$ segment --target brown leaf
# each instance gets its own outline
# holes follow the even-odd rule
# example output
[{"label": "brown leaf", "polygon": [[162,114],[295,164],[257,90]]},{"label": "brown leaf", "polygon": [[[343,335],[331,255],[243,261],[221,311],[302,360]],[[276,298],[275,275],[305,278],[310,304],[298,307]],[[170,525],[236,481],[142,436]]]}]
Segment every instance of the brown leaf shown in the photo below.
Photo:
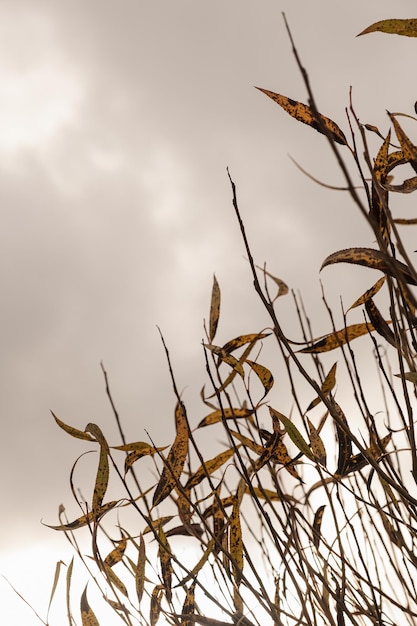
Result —
[{"label": "brown leaf", "polygon": [[209,340],[211,344],[215,336],[218,324],[220,313],[221,296],[220,289],[219,285],[214,274],[213,279],[213,285],[212,290],[210,311],[209,330]]},{"label": "brown leaf", "polygon": [[384,319],[379,310],[376,306],[372,298],[369,298],[365,303],[365,307],[368,314],[370,320],[376,331],[389,343],[393,346],[397,347],[396,339],[394,334],[389,327],[388,322]]},{"label": "brown leaf", "polygon": [[417,19],[413,18],[407,19],[390,19],[382,20],[372,24],[357,35],[359,36],[375,32],[380,32],[388,34],[394,34],[411,37],[417,37]]},{"label": "brown leaf", "polygon": [[189,430],[185,407],[182,402],[178,402],[175,411],[175,417],[177,433],[165,463],[157,486],[153,496],[153,506],[158,505],[169,495],[181,476],[188,451]]},{"label": "brown leaf", "polygon": [[332,264],[343,262],[353,264],[358,264],[370,268],[379,270],[393,277],[397,277],[402,280],[410,284],[417,285],[415,278],[412,275],[408,267],[403,263],[378,250],[369,248],[347,248],[349,249],[340,250],[328,256],[324,261],[321,267],[321,271],[325,267]]},{"label": "brown leaf", "polygon": [[323,115],[319,114],[320,121],[314,113],[310,106],[287,97],[262,88],[255,87],[277,103],[288,113],[297,120],[310,126],[322,134],[326,134],[326,130],[334,141],[343,145],[347,145],[347,141],[343,133],[337,124]]},{"label": "brown leaf", "polygon": [[386,280],[385,277],[382,277],[369,289],[361,296],[351,305],[348,310],[350,310],[359,306],[368,300],[368,299],[373,297],[380,289]]},{"label": "brown leaf", "polygon": [[400,125],[394,114],[388,113],[390,118],[392,122],[399,142],[401,147],[402,152],[406,160],[417,173],[417,148],[411,141]]},{"label": "brown leaf", "polygon": [[252,369],[258,377],[264,388],[264,398],[268,394],[274,383],[274,379],[272,374],[270,370],[264,366],[256,362],[247,359],[245,363],[249,364]]},{"label": "brown leaf", "polygon": [[372,324],[361,323],[359,324],[354,324],[340,330],[324,336],[314,341],[313,345],[306,347],[298,351],[302,353],[318,353],[327,352],[337,348],[357,338],[374,330]]},{"label": "brown leaf", "polygon": [[336,473],[336,475],[342,476],[345,475],[346,469],[348,467],[350,459],[352,455],[352,442],[349,434],[345,432],[338,422],[342,422],[348,428],[348,423],[345,415],[340,406],[332,399],[333,412],[338,417],[338,421],[334,420],[338,442],[338,463]]},{"label": "brown leaf", "polygon": [[[321,387],[321,390],[324,395],[328,395],[334,387],[336,383],[336,374],[337,362],[335,362],[325,378]],[[321,402],[321,398],[317,397],[311,402],[307,408],[307,412],[308,411],[315,407]]]},{"label": "brown leaf", "polygon": [[313,530],[313,542],[315,547],[318,548],[320,543],[321,535],[321,527],[324,511],[326,505],[321,505],[317,510],[315,514],[314,519],[312,530]]},{"label": "brown leaf", "polygon": [[309,427],[309,431],[310,441],[311,450],[316,460],[322,465],[326,468],[326,462],[327,458],[326,451],[324,444],[317,430],[310,420],[307,417],[307,422]]},{"label": "brown leaf", "polygon": [[224,419],[247,418],[255,412],[251,409],[231,408],[226,408],[222,410],[220,409],[213,412],[208,415],[202,420],[200,422],[197,427],[199,428],[214,424],[220,422]]},{"label": "brown leaf", "polygon": [[82,626],[100,626],[98,621],[93,611],[89,605],[87,597],[87,585],[86,585],[82,594],[80,604],[81,616],[82,622]]},{"label": "brown leaf", "polygon": [[194,474],[190,477],[185,486],[185,489],[190,489],[198,485],[205,478],[213,473],[225,463],[233,456],[235,452],[234,448],[232,448],[224,451],[217,455],[213,458],[205,462],[204,465],[200,466]]}]

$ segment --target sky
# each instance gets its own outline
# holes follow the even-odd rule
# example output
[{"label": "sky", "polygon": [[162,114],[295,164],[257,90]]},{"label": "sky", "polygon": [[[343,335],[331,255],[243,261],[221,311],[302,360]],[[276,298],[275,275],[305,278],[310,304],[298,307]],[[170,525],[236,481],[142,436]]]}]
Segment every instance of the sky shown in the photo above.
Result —
[{"label": "sky", "polygon": [[[226,340],[243,333],[260,331],[268,322],[252,290],[249,269],[232,206],[227,167],[236,183],[240,205],[256,260],[303,294],[309,311],[321,311],[319,270],[324,257],[340,248],[372,244],[364,222],[343,195],[317,186],[294,167],[289,154],[317,178],[334,185],[344,184],[323,137],[293,120],[253,86],[259,86],[306,102],[306,91],[294,61],[281,13],[285,12],[302,59],[307,67],[320,110],[348,131],[345,110],[352,85],[354,106],[361,120],[387,129],[386,109],[412,114],[417,96],[414,79],[410,77],[410,58],[415,58],[416,40],[378,34],[357,38],[356,34],[378,19],[415,16],[415,2],[403,0],[379,3],[285,0],[161,1],[121,0],[1,0],[0,5],[0,186],[1,382],[1,497],[0,571],[44,614],[56,561],[69,555],[64,539],[40,523],[55,523],[60,502],[72,506],[68,477],[74,459],[86,448],[57,429],[49,411],[82,431],[88,422],[97,422],[109,438],[119,444],[115,423],[106,397],[100,362],[104,363],[128,440],[143,439],[146,428],[157,442],[173,430],[174,400],[158,325],[164,336],[192,423],[197,424],[206,412],[197,397],[205,379],[202,350],[203,320],[208,317],[213,272],[222,287],[221,336]],[[324,270],[322,279],[338,300],[341,283],[348,301],[370,285],[369,274],[341,268]],[[0,578],[0,621],[8,626],[40,624]],[[317,312],[317,336],[328,331],[326,319]],[[283,306],[284,321],[291,330],[290,307]]]}]

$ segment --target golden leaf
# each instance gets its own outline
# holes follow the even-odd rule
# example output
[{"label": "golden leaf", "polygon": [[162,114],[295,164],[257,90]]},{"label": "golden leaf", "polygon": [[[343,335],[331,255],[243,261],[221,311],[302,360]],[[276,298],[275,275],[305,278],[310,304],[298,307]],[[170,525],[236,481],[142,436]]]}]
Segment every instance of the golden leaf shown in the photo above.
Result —
[{"label": "golden leaf", "polygon": [[334,141],[343,145],[347,145],[347,141],[342,131],[336,123],[323,115],[319,114],[320,121],[314,113],[310,106],[287,97],[262,88],[255,87],[276,102],[288,113],[297,120],[310,126],[322,134],[326,134],[326,130]]},{"label": "golden leaf", "polygon": [[411,37],[417,37],[417,19],[413,18],[407,19],[390,19],[382,20],[372,24],[357,35],[359,36],[375,32],[380,32],[388,34],[394,34]]}]

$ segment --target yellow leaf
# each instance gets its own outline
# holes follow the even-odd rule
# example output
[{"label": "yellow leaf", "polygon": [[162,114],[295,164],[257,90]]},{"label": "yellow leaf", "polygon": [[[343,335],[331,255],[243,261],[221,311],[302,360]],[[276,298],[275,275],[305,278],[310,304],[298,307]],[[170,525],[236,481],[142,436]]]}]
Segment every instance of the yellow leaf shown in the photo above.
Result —
[{"label": "yellow leaf", "polygon": [[[334,387],[336,383],[336,374],[337,362],[333,364],[333,365],[322,384],[321,390],[324,395],[328,395]],[[307,408],[307,412],[308,411],[315,407],[321,402],[321,398],[317,397],[311,402]]]},{"label": "yellow leaf", "polygon": [[153,505],[155,506],[162,502],[171,492],[174,487],[177,483],[181,475],[188,452],[189,427],[184,404],[182,402],[178,402],[176,407],[175,414],[177,433],[165,463],[158,483],[153,496]]},{"label": "yellow leaf", "polygon": [[210,425],[220,422],[224,419],[246,418],[253,414],[254,411],[250,409],[226,408],[222,410],[219,409],[213,412],[208,415],[198,424],[198,428],[204,427]]},{"label": "yellow leaf", "polygon": [[100,626],[100,625],[94,613],[89,605],[87,598],[87,584],[81,597],[80,606],[81,612],[82,626]]},{"label": "yellow leaf", "polygon": [[221,295],[219,285],[214,274],[213,279],[213,285],[212,290],[210,311],[209,330],[209,341],[212,342],[215,336],[218,324],[220,312]]},{"label": "yellow leaf", "polygon": [[335,252],[327,257],[321,266],[321,270],[325,267],[332,264],[341,262],[353,264],[358,264],[370,268],[379,270],[390,276],[398,278],[410,284],[417,285],[417,282],[406,265],[398,260],[387,255],[379,250],[368,248],[350,248]]},{"label": "yellow leaf", "polygon": [[104,564],[108,566],[108,567],[112,567],[119,562],[120,562],[124,555],[126,548],[127,544],[127,540],[128,539],[124,538],[119,541],[117,547],[112,550],[106,557],[104,560]]},{"label": "yellow leaf", "polygon": [[92,511],[95,518],[99,515],[102,507],[102,502],[108,486],[109,476],[109,466],[108,459],[109,447],[101,431],[97,425],[91,423],[87,425],[85,432],[91,432],[96,439],[100,444],[100,455],[93,495],[92,504]]},{"label": "yellow leaf", "polygon": [[104,571],[110,583],[116,587],[121,593],[127,597],[128,593],[126,588],[124,584],[111,568],[108,565],[104,564]]},{"label": "yellow leaf", "polygon": [[181,626],[193,626],[194,622],[191,620],[184,617],[188,615],[193,615],[195,611],[195,592],[196,580],[194,580],[189,587],[186,592],[186,596],[183,605],[181,613],[182,613]]},{"label": "yellow leaf", "polygon": [[150,622],[150,626],[155,626],[155,625],[159,619],[161,610],[161,604],[164,586],[162,585],[156,585],[152,592],[151,596],[150,609],[150,616],[149,620]]},{"label": "yellow leaf", "polygon": [[244,562],[243,557],[243,543],[240,516],[240,502],[239,498],[235,498],[232,513],[230,519],[229,533],[230,549],[230,553],[232,557],[232,568],[236,585],[239,586],[242,576]]},{"label": "yellow leaf", "polygon": [[272,333],[254,333],[250,334],[241,335],[231,340],[224,345],[222,349],[228,354],[246,344],[251,343],[255,344],[259,340],[269,336]]},{"label": "yellow leaf", "polygon": [[136,592],[138,599],[140,605],[143,596],[145,581],[145,574],[146,556],[145,545],[142,533],[141,532],[138,552],[138,556],[137,567],[135,573],[135,580]]},{"label": "yellow leaf", "polygon": [[363,304],[367,300],[375,295],[380,289],[386,280],[385,277],[382,277],[369,289],[361,296],[354,302],[348,310],[355,308]]},{"label": "yellow leaf", "polygon": [[164,585],[165,596],[168,602],[171,602],[172,596],[172,579],[173,571],[170,546],[162,527],[161,525],[159,531],[159,536],[158,557],[160,562],[162,578]]},{"label": "yellow leaf", "polygon": [[357,35],[359,36],[375,32],[380,32],[388,34],[394,34],[411,37],[417,37],[417,18],[410,18],[408,19],[388,19],[379,21],[371,25]]},{"label": "yellow leaf", "polygon": [[262,365],[256,362],[250,360],[246,360],[246,364],[247,362],[258,377],[264,388],[264,398],[272,387],[274,383],[274,379],[272,374],[269,369]]},{"label": "yellow leaf", "polygon": [[185,486],[185,489],[190,489],[196,486],[205,478],[213,473],[231,458],[234,454],[235,450],[232,448],[224,451],[220,453],[213,458],[205,462],[204,465],[200,466],[194,474],[190,477]]},{"label": "yellow leaf", "polygon": [[234,430],[230,430],[230,433],[244,445],[257,454],[260,455],[264,452],[264,447],[260,444],[258,444],[248,437]]},{"label": "yellow leaf", "polygon": [[66,531],[74,530],[82,527],[88,524],[90,524],[95,520],[97,521],[100,517],[113,508],[119,504],[119,501],[109,501],[101,507],[99,511],[95,513],[95,514],[91,511],[86,514],[67,524],[56,525],[52,525],[42,524],[48,527],[55,530]]},{"label": "yellow leaf", "polygon": [[354,324],[318,339],[310,346],[302,349],[298,352],[305,353],[318,353],[327,352],[337,348],[363,335],[375,330],[372,324],[360,323],[362,324]]},{"label": "yellow leaf", "polygon": [[165,450],[169,446],[158,447],[154,447],[145,443],[143,448],[135,450],[129,453],[126,457],[125,462],[125,474],[137,460],[147,455],[152,456],[158,452]]},{"label": "yellow leaf", "polygon": [[326,451],[324,444],[317,430],[310,420],[307,417],[307,422],[309,427],[309,431],[311,450],[316,460],[322,465],[326,468],[326,462],[327,458]]},{"label": "yellow leaf", "polygon": [[282,95],[270,91],[262,88],[255,87],[277,103],[288,113],[297,120],[310,126],[319,132],[325,134],[323,126],[335,142],[343,145],[347,145],[346,139],[342,131],[337,124],[330,119],[320,114],[319,115],[320,121],[309,106]]},{"label": "yellow leaf", "polygon": [[87,433],[79,430],[64,423],[51,411],[51,413],[59,427],[72,436],[83,440],[94,441],[94,438]]}]

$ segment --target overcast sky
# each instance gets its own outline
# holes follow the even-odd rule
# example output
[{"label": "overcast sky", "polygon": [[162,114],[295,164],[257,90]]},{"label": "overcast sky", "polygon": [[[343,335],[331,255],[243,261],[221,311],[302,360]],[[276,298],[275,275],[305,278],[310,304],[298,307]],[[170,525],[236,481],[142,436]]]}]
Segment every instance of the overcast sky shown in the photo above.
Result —
[{"label": "overcast sky", "polygon": [[[44,614],[55,562],[67,553],[64,538],[40,525],[41,518],[54,524],[60,502],[72,506],[67,477],[74,459],[86,448],[57,429],[48,410],[82,430],[90,420],[99,424],[113,443],[120,443],[104,391],[100,362],[104,361],[128,439],[143,439],[146,428],[157,442],[172,429],[173,396],[157,326],[164,334],[193,425],[206,414],[197,397],[205,378],[201,346],[203,318],[208,316],[212,276],[215,271],[223,296],[221,336],[225,341],[238,334],[260,330],[268,322],[253,293],[248,266],[233,213],[227,166],[235,182],[256,260],[302,293],[313,312],[320,306],[319,268],[326,255],[342,247],[373,244],[363,221],[343,195],[316,186],[293,167],[288,152],[312,174],[331,184],[343,184],[323,137],[293,120],[253,86],[257,85],[306,102],[306,93],[292,55],[280,12],[285,11],[302,58],[308,69],[320,109],[348,132],[344,111],[352,84],[355,109],[361,119],[387,130],[386,109],[413,113],[417,91],[409,60],[416,57],[417,40],[375,34],[355,39],[356,34],[380,18],[415,17],[415,1],[350,2],[291,0],[154,1],[128,0],[0,0],[0,173],[1,395],[1,498],[0,571],[31,599],[38,594],[37,609]],[[0,580],[0,621],[8,626],[39,624]],[[314,323],[318,335],[329,329],[320,319]],[[360,296],[360,286],[353,285],[351,295]],[[322,278],[330,284],[331,267]]]}]

